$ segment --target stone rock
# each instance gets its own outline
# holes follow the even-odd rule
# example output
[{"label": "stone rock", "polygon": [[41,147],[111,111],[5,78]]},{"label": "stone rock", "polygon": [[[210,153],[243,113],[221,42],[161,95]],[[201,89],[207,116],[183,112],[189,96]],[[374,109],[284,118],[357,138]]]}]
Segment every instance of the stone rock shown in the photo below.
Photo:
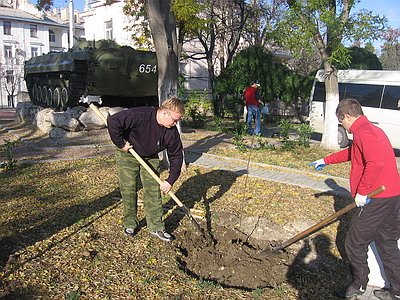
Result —
[{"label": "stone rock", "polygon": [[74,131],[76,132],[66,130],[59,127],[54,127],[50,130],[49,135],[49,137],[52,139],[57,139],[66,138],[71,139],[79,137],[81,137],[83,133],[83,131]]},{"label": "stone rock", "polygon": [[21,121],[26,124],[32,124],[35,119],[35,115],[39,110],[40,112],[40,107],[39,107],[35,105],[31,102],[17,102],[16,114]]},{"label": "stone rock", "polygon": [[[102,129],[106,127],[106,125],[95,113],[92,109],[88,108],[87,112],[82,113],[80,117],[79,118],[79,122],[81,122],[84,126],[86,130],[95,130]],[[109,107],[103,107],[99,108],[100,111],[107,119],[108,115]]]},{"label": "stone rock", "polygon": [[111,107],[108,112],[109,115],[112,115],[123,110],[125,110],[125,108],[121,107]]},{"label": "stone rock", "polygon": [[53,112],[51,119],[50,117],[51,124],[55,127],[59,127],[65,129],[69,131],[79,131],[81,126],[78,120],[72,117],[72,114],[68,114],[64,112]]},{"label": "stone rock", "polygon": [[46,108],[41,110],[36,114],[35,120],[33,122],[41,131],[45,133],[49,133],[52,128],[52,123],[51,121],[54,110],[50,108]]},{"label": "stone rock", "polygon": [[81,114],[86,111],[86,109],[85,107],[80,105],[81,106],[71,107],[73,108],[68,107],[64,113],[71,116],[71,118],[74,118],[78,120]]},{"label": "stone rock", "polygon": [[53,127],[49,132],[49,137],[53,139],[62,138],[67,137],[68,133],[68,131],[58,127]]},{"label": "stone rock", "polygon": [[[47,133],[53,132],[50,135],[55,136],[60,135],[64,137],[71,136],[72,133],[82,131],[98,130],[106,128],[106,124],[94,113],[90,107],[86,109],[85,104],[71,108],[67,108],[66,111],[57,111],[51,108],[45,108],[35,105],[31,102],[18,102],[16,111],[18,118],[26,124],[32,124],[37,126],[42,132]],[[99,110],[106,118],[110,115],[126,109],[122,107],[115,107],[111,108],[107,107],[100,107]],[[55,128],[59,128],[64,130],[54,130]],[[64,131],[70,132],[68,136]]]}]

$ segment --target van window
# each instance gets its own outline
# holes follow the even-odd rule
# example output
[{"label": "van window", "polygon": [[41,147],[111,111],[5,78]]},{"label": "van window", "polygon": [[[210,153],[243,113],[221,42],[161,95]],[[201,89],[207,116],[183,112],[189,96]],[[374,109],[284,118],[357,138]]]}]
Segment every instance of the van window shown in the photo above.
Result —
[{"label": "van window", "polygon": [[347,84],[345,83],[340,83],[338,84],[339,88],[339,100],[343,100],[345,97],[346,88]]},{"label": "van window", "polygon": [[316,82],[314,88],[313,101],[317,101],[324,102],[326,101],[325,88],[325,83],[323,82]]},{"label": "van window", "polygon": [[392,109],[396,110],[399,109],[398,107],[400,99],[400,86],[386,86],[384,92],[382,103],[381,107],[387,109]]},{"label": "van window", "polygon": [[345,98],[353,98],[359,101],[362,106],[379,108],[383,89],[382,85],[357,84],[347,83],[346,85]]}]

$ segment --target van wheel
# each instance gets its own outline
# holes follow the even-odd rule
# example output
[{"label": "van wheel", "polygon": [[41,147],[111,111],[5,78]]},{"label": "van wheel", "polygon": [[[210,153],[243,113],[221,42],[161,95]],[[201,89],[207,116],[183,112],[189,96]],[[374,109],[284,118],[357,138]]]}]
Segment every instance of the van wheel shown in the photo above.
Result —
[{"label": "van wheel", "polygon": [[349,144],[349,140],[346,131],[342,126],[338,127],[338,143],[340,147],[340,148],[344,148],[348,146]]}]

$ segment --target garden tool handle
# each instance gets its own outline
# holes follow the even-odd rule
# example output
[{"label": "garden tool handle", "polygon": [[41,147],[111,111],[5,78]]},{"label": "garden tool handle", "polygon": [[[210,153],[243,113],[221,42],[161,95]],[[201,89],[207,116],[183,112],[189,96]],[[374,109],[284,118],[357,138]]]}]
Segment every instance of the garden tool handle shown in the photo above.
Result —
[{"label": "garden tool handle", "polygon": [[[354,208],[356,205],[354,201],[353,202],[349,204],[333,214],[327,217],[313,226],[298,234],[280,245],[273,247],[273,250],[281,250],[314,232],[319,229],[328,224],[332,221]],[[382,185],[382,186],[369,193],[366,197],[371,198],[375,196],[385,190],[385,186]],[[260,257],[269,252],[266,250],[264,250],[259,253]]]}]

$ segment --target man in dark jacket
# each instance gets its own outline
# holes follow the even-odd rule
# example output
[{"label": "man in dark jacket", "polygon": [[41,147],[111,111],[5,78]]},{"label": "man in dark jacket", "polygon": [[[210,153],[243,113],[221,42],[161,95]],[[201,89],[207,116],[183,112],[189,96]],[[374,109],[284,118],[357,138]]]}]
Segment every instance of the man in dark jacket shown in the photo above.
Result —
[{"label": "man in dark jacket", "polygon": [[[380,299],[400,299],[400,251],[397,244],[398,232],[398,219],[400,204],[400,178],[398,173],[394,151],[385,133],[379,128],[374,125],[364,116],[361,106],[356,99],[343,99],[339,104],[336,110],[337,118],[344,128],[353,134],[353,142],[350,147],[311,163],[318,170],[322,169],[325,165],[351,161],[350,185],[351,193],[359,210],[353,216],[346,238],[345,247],[351,269],[353,280],[346,290],[337,294],[345,298],[351,298],[364,293],[368,282],[369,269],[367,262],[367,253],[369,244],[374,241],[390,286],[383,289],[374,291],[374,295]],[[367,194],[384,185],[385,190],[372,199],[367,198]]]},{"label": "man in dark jacket", "polygon": [[[113,115],[108,118],[108,129],[112,142],[118,147],[115,151],[117,169],[123,205],[123,222],[125,234],[133,237],[136,233],[139,222],[137,215],[137,179],[139,174],[143,187],[143,201],[147,224],[149,232],[164,241],[172,241],[171,235],[165,231],[165,227],[162,219],[163,211],[160,190],[164,193],[168,193],[179,176],[183,160],[183,147],[176,125],[181,119],[184,109],[182,102],[177,98],[171,98],[163,102],[160,108],[146,107],[137,107],[122,111]],[[160,170],[160,161],[157,153],[166,149],[170,165],[168,178],[159,185],[151,176],[129,152],[130,147],[134,149],[154,170],[158,175]]]}]

